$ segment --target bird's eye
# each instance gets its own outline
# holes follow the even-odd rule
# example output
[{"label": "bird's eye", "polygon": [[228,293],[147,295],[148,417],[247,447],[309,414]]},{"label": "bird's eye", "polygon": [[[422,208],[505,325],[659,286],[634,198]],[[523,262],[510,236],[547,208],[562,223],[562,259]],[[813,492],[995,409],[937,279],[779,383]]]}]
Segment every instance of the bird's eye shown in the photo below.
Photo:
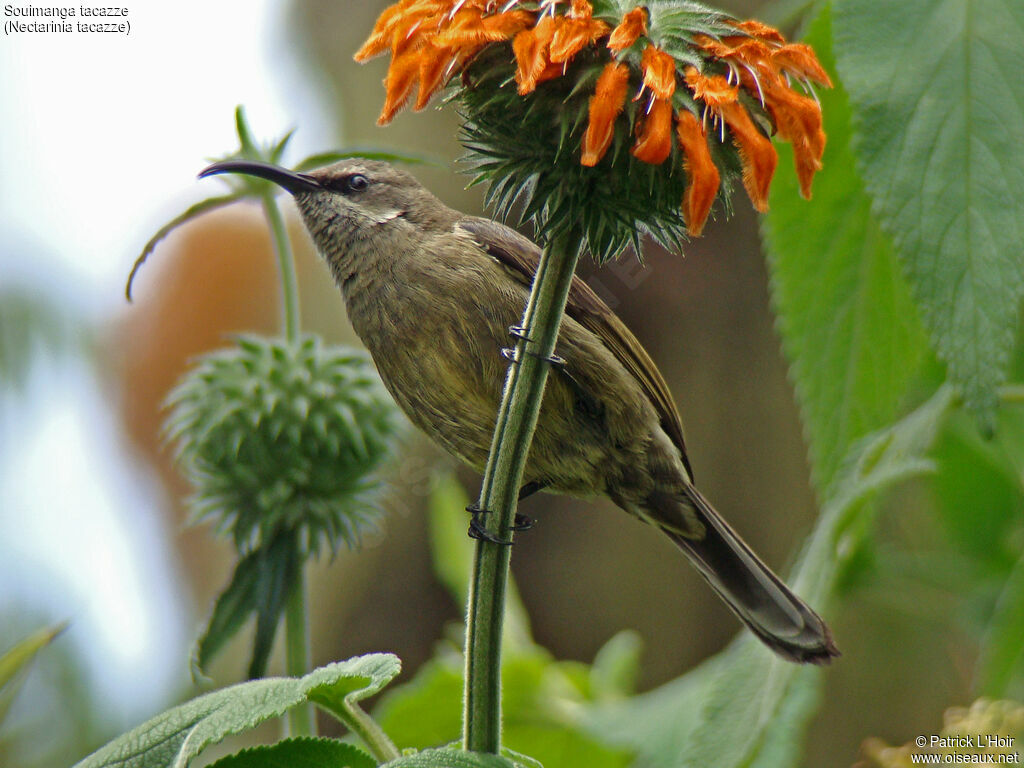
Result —
[{"label": "bird's eye", "polygon": [[369,187],[370,183],[366,176],[358,173],[340,176],[330,180],[325,185],[327,188],[345,195],[355,192],[361,192],[365,190]]},{"label": "bird's eye", "polygon": [[365,190],[369,185],[369,181],[363,174],[353,174],[346,179],[346,191],[350,191],[359,192]]}]

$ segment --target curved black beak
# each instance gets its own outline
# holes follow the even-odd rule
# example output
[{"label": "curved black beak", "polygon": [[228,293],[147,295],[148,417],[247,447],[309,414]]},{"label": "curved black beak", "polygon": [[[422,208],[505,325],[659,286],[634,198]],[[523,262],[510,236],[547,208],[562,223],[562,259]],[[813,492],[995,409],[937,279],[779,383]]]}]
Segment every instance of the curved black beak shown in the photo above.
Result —
[{"label": "curved black beak", "polygon": [[210,165],[199,173],[199,178],[226,173],[239,173],[259,177],[275,183],[293,195],[304,192],[310,192],[322,189],[320,183],[314,178],[306,174],[297,173],[268,163],[243,160],[227,160]]}]

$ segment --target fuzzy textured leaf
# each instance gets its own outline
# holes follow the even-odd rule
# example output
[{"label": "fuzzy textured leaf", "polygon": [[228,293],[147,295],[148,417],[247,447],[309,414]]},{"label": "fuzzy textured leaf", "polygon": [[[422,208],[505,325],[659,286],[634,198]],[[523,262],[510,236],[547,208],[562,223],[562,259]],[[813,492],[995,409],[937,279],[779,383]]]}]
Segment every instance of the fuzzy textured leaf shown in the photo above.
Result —
[{"label": "fuzzy textured leaf", "polygon": [[996,402],[996,387],[1004,379],[1024,285],[1024,124],[1024,45],[1024,4],[1013,0],[947,0],[909,5],[898,0],[836,0],[835,39],[837,66],[850,96],[854,117],[856,152],[875,214],[892,237],[905,266],[935,348],[949,366],[951,377],[964,391],[967,405],[990,427]]},{"label": "fuzzy textured leaf", "polygon": [[185,768],[204,748],[229,736],[249,730],[265,720],[280,716],[289,709],[311,700],[333,713],[343,712],[347,702],[354,702],[378,692],[400,672],[400,661],[391,654],[369,654],[322,667],[301,678],[271,678],[243,683],[210,693],[164,712],[117,738],[77,764],[74,768]]},{"label": "fuzzy textured leaf", "polygon": [[[875,223],[850,148],[850,109],[846,93],[839,85],[820,94],[828,142],[823,161],[826,169],[815,181],[814,200],[809,204],[799,198],[799,185],[788,144],[778,144],[780,159],[763,228],[770,263],[772,296],[808,442],[813,477],[820,492],[827,488],[851,442],[892,421],[928,345],[908,286],[888,238]],[[831,49],[831,14],[826,9],[813,24],[805,41],[811,45],[835,81]]]},{"label": "fuzzy textured leaf", "polygon": [[296,738],[283,740],[275,744],[246,749],[217,761],[209,768],[376,768],[377,762],[373,757],[353,745],[332,739],[322,738]]}]

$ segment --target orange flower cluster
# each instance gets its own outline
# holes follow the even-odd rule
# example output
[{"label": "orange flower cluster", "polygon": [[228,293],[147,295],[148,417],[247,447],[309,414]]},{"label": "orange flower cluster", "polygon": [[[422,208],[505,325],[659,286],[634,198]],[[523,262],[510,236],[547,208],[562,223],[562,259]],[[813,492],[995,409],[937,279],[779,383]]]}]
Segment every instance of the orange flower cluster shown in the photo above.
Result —
[{"label": "orange flower cluster", "polygon": [[389,51],[392,57],[385,83],[386,100],[377,124],[387,124],[405,104],[418,82],[419,90],[414,109],[419,110],[425,107],[434,93],[479,50],[490,43],[508,40],[534,23],[536,14],[522,10],[511,10],[492,14],[492,3],[485,0],[401,0],[385,10],[378,19],[370,36],[355,55],[355,60],[361,62]]},{"label": "orange flower cluster", "polygon": [[[708,144],[708,118],[724,138],[726,126],[742,160],[744,185],[756,209],[766,210],[769,187],[778,159],[770,139],[756,126],[741,97],[741,91],[759,101],[774,121],[779,136],[793,143],[801,192],[809,198],[812,175],[820,169],[825,140],[818,101],[791,88],[789,78],[831,86],[830,80],[808,45],[788,44],[778,31],[757,21],[733,22],[738,34],[715,38],[697,33],[693,42],[710,60],[724,63],[728,75],[706,74],[690,64],[680,73],[675,57],[648,41],[642,48],[639,65],[640,91],[634,100],[647,96],[636,126],[632,154],[641,161],[658,166],[672,155],[673,141],[679,147],[689,184],[681,207],[690,233],[700,234],[719,189],[720,177]],[[631,73],[626,51],[648,36],[648,12],[639,6],[625,14],[614,28],[594,16],[589,0],[543,0],[525,11],[516,1],[500,3],[495,0],[400,0],[381,14],[368,40],[355,55],[357,62],[390,51],[392,58],[385,84],[387,97],[378,123],[388,123],[419,86],[414,108],[422,109],[437,90],[488,43],[511,41],[516,64],[515,79],[520,95],[531,94],[540,83],[562,76],[575,56],[600,40],[612,57],[601,72],[589,103],[588,122],[581,145],[581,164],[592,167],[602,160],[613,140],[617,121],[627,102]],[[688,89],[702,115],[674,106],[673,97],[680,82]]]},{"label": "orange flower cluster", "polygon": [[[704,36],[697,36],[695,43],[713,56],[725,62],[744,88],[759,99],[773,119],[779,136],[793,145],[797,172],[803,196],[809,199],[812,177],[820,168],[826,140],[820,106],[815,99],[797,92],[790,85],[787,75],[831,88],[833,84],[809,45],[795,43],[787,44],[781,34],[773,28],[755,21],[745,21],[734,24],[745,35],[727,36],[719,40]],[[687,73],[687,82],[700,82],[701,76]],[[719,107],[716,115],[723,118],[732,130],[732,124]]]}]

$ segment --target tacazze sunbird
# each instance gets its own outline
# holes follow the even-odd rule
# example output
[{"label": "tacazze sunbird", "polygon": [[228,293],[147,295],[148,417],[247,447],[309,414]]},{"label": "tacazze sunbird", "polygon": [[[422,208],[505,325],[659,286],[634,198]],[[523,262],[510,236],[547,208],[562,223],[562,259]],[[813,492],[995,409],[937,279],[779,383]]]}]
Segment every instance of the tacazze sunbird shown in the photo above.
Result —
[{"label": "tacazze sunbird", "polygon": [[[520,321],[540,255],[538,246],[513,230],[492,220],[465,215],[444,205],[410,174],[379,161],[351,159],[308,173],[297,173],[272,165],[241,160],[221,161],[200,174],[241,173],[268,179],[291,193],[317,248],[329,266],[342,293],[353,328],[368,349],[388,390],[409,419],[440,445],[479,471],[485,466],[509,361],[500,352],[509,345],[509,328]],[[626,325],[578,278],[574,278],[556,349],[559,363],[550,375],[524,475],[532,488],[586,497],[605,495],[621,508],[667,534],[745,625],[770,648],[790,661],[824,663],[838,654],[826,623],[765,565],[694,487],[678,412],[661,373]]]}]

